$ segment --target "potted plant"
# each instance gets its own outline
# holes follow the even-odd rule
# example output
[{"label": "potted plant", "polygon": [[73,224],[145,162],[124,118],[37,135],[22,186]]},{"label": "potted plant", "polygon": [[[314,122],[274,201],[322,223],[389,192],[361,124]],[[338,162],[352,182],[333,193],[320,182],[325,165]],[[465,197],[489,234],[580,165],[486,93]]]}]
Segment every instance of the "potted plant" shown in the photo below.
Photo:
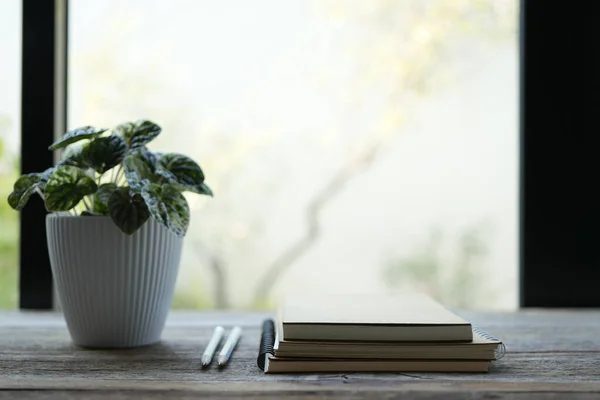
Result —
[{"label": "potted plant", "polygon": [[11,208],[21,211],[33,193],[41,196],[49,213],[46,219],[48,248],[53,276],[70,334],[75,344],[87,347],[135,347],[159,342],[174,291],[184,237],[189,223],[189,206],[182,192],[187,191],[212,196],[211,189],[205,184],[203,171],[195,161],[181,154],[152,152],[145,146],[161,132],[159,125],[147,120],[122,124],[111,130],[87,126],[70,131],[50,146],[50,150],[64,149],[61,162],[44,172],[21,175],[8,199]]}]

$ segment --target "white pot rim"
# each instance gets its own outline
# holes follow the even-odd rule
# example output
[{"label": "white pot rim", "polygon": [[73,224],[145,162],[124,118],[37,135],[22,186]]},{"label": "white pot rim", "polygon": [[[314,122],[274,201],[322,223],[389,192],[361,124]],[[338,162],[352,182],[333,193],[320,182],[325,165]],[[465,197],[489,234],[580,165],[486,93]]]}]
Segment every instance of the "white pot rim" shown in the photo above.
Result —
[{"label": "white pot rim", "polygon": [[77,216],[71,215],[61,215],[57,213],[50,213],[46,215],[46,218],[55,218],[76,219],[104,219],[108,218],[108,219],[112,218],[110,216],[100,215],[92,215],[88,216],[76,215]]}]

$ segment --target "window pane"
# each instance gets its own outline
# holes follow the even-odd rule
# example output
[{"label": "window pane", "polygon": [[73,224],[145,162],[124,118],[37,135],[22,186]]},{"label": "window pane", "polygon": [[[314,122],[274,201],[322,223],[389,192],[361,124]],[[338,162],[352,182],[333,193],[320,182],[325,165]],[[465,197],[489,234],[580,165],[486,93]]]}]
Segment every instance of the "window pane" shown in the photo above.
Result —
[{"label": "window pane", "polygon": [[[282,294],[292,291],[393,292],[407,285],[417,286],[451,306],[477,308],[514,308],[517,303],[517,0],[323,1],[290,0],[158,1],[74,0],[70,5],[69,127],[84,125],[112,126],[127,120],[149,117],[164,128],[151,148],[185,153],[200,161],[216,197],[188,196],[192,212],[174,306],[187,308],[236,307],[271,307]],[[103,20],[102,29],[89,29]]]},{"label": "window pane", "polygon": [[0,116],[0,308],[16,308],[17,303],[18,285],[17,281],[18,271],[18,246],[19,228],[18,213],[10,208],[6,200],[18,175],[19,169],[20,124],[21,34],[21,0],[7,0],[2,3],[2,11],[0,15],[0,53],[3,57],[0,63]]}]

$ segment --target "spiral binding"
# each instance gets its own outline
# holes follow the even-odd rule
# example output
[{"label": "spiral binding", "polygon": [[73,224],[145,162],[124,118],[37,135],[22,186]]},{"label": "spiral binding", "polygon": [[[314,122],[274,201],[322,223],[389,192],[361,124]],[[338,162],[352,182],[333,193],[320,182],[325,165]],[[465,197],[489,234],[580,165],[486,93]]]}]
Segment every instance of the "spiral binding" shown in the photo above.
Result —
[{"label": "spiral binding", "polygon": [[506,348],[504,344],[498,339],[497,338],[486,331],[478,327],[473,326],[473,331],[488,340],[500,342],[498,346],[495,350],[494,355],[496,360],[500,360],[501,359],[505,356],[506,352]]},{"label": "spiral binding", "polygon": [[260,369],[264,371],[265,367],[266,358],[269,354],[274,355],[274,351],[273,347],[275,342],[275,331],[274,320],[268,319],[263,322],[261,338],[259,346],[259,353],[257,359],[257,364]]}]

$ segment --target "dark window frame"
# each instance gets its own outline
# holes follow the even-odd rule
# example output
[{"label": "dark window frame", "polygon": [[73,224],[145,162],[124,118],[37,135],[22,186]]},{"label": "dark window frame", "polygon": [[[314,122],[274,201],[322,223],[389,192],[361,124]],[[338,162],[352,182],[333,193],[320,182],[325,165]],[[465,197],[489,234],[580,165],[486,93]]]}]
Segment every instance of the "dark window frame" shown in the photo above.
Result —
[{"label": "dark window frame", "polygon": [[567,4],[563,1],[522,0],[520,11],[520,75],[520,227],[519,231],[520,251],[520,307],[600,307],[600,253],[596,243],[600,221],[600,197],[596,189],[598,161],[597,150],[592,139],[596,134],[597,101],[599,60],[596,39],[599,35],[600,29],[596,23],[598,8],[594,1],[581,1]]},{"label": "dark window frame", "polygon": [[[67,0],[22,0],[22,9],[21,143],[21,170],[22,174],[42,171],[54,165],[54,156],[48,149],[58,131],[63,131],[66,124],[67,26]],[[42,200],[37,196],[32,196],[30,203],[20,214],[20,238],[19,307],[23,309],[53,309],[53,288],[51,271],[47,248],[45,222],[46,211]]]},{"label": "dark window frame", "polygon": [[[594,40],[600,29],[592,18],[596,17],[594,1],[580,2],[570,7],[557,0],[520,0],[520,124],[519,233],[520,307],[600,307],[600,291],[596,290],[600,279],[600,255],[594,242],[596,229],[600,224],[600,198],[596,194],[594,169],[597,150],[592,146],[594,109],[592,102],[597,86],[598,57],[594,57]],[[53,155],[46,149],[57,133],[63,132],[66,125],[66,89],[68,26],[67,22],[68,0],[23,0],[23,20],[21,150],[22,173],[41,171],[53,164]],[[21,214],[20,257],[20,309],[51,309],[53,305],[52,277],[46,247],[45,220],[46,211],[41,201],[35,197]]]}]

